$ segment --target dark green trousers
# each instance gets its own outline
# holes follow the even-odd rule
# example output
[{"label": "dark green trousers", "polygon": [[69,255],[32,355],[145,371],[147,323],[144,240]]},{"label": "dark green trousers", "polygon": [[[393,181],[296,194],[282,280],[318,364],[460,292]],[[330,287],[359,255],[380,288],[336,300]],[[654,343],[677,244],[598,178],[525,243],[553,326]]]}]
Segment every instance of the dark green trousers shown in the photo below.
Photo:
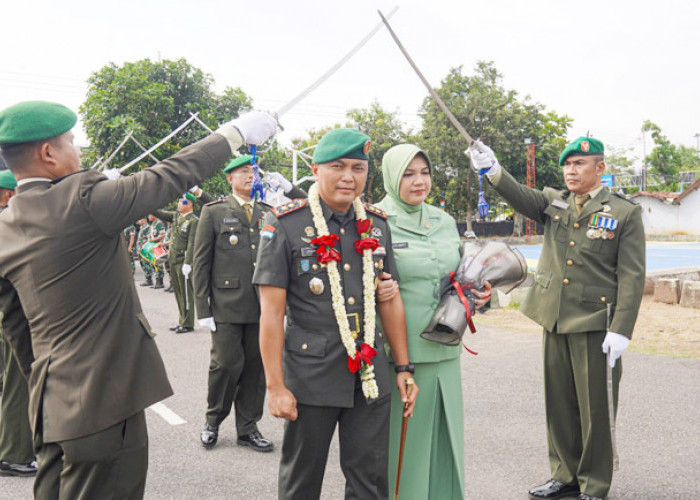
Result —
[{"label": "dark green trousers", "polygon": [[354,408],[320,407],[297,404],[298,416],[296,421],[286,421],[279,470],[278,495],[279,500],[312,500],[320,498],[321,491],[331,440],[337,425],[340,451],[340,465],[346,480],[345,500],[386,500],[388,496],[388,462],[390,397],[385,397],[371,404],[367,404],[359,384],[355,389]]},{"label": "dark green trousers", "polygon": [[35,500],[52,500],[95,499],[105,500],[142,499],[144,494],[148,463],[148,438],[144,410],[100,432],[75,439],[51,443],[43,443],[37,451],[39,469],[34,485]]},{"label": "dark green trousers", "polygon": [[[613,471],[612,448],[608,407],[606,376],[606,357],[601,348],[606,332],[595,332],[568,334],[557,334],[545,330],[543,344],[545,398],[550,466],[553,478],[565,484],[578,484],[582,493],[601,498],[606,497],[611,485]],[[613,372],[613,391],[615,412],[617,408],[619,382],[622,374],[622,359],[618,359]]]},{"label": "dark green trousers", "polygon": [[192,280],[192,274],[189,275],[189,279],[186,280],[181,270],[183,262],[170,262],[171,282],[178,307],[179,315],[179,326],[194,328],[194,296]]},{"label": "dark green trousers", "polygon": [[34,460],[34,454],[31,428],[28,413],[29,397],[28,384],[12,351],[10,345],[2,338],[2,334],[0,331],[0,349],[4,363],[4,389],[2,394],[0,428],[0,459],[13,464],[25,464]]},{"label": "dark green trousers", "polygon": [[209,425],[218,426],[230,413],[233,405],[235,408],[237,434],[241,436],[257,430],[257,422],[262,418],[265,393],[265,380],[259,345],[259,323],[237,324],[216,322],[217,331],[212,332],[212,343],[208,385],[208,409],[206,413],[206,420]]}]

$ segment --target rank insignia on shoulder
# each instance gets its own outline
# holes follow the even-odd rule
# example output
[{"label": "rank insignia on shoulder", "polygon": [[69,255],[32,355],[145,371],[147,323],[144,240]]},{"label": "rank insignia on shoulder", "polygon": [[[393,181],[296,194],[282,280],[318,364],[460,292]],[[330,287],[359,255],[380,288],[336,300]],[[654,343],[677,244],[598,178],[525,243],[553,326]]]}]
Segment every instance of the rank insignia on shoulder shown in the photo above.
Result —
[{"label": "rank insignia on shoulder", "polygon": [[367,212],[371,213],[380,217],[384,219],[387,219],[388,217],[385,211],[382,209],[371,204],[364,202],[363,203],[364,207]]},{"label": "rank insignia on shoulder", "polygon": [[302,208],[306,206],[309,200],[306,199],[295,199],[289,202],[272,208],[271,211],[274,215],[278,217],[289,214]]},{"label": "rank insignia on shoulder", "polygon": [[226,201],[227,201],[228,198],[221,198],[223,199],[216,200],[205,204],[204,206],[210,206],[222,203]]}]

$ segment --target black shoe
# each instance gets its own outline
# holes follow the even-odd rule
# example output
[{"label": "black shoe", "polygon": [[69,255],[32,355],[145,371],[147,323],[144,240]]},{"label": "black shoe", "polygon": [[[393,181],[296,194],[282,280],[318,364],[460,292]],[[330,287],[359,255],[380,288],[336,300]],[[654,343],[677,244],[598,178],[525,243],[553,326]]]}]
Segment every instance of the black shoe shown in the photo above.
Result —
[{"label": "black shoe", "polygon": [[175,331],[180,328],[181,328],[181,325],[177,324],[179,325],[175,325],[169,328],[170,331]]},{"label": "black shoe", "polygon": [[38,466],[36,461],[24,464],[12,464],[5,461],[0,461],[0,476],[30,477],[37,475]]},{"label": "black shoe", "polygon": [[144,281],[145,282],[140,283],[140,286],[144,287],[148,286],[152,286],[153,284],[153,283],[152,279],[148,278]]},{"label": "black shoe", "polygon": [[164,288],[164,285],[162,279],[160,280],[157,279],[155,284],[153,286],[154,289],[160,289]]},{"label": "black shoe", "polygon": [[206,448],[211,448],[215,446],[217,442],[218,438],[218,427],[212,426],[206,423],[204,428],[200,434],[200,438],[202,445]]},{"label": "black shoe", "polygon": [[595,497],[582,493],[578,496],[577,500],[601,500],[603,499],[599,497]]},{"label": "black shoe", "polygon": [[534,487],[529,490],[529,497],[534,500],[543,499],[558,499],[564,497],[578,495],[580,494],[579,485],[567,485],[553,479],[551,479],[544,484]]},{"label": "black shoe", "polygon": [[194,330],[192,327],[188,327],[178,326],[178,328],[173,331],[177,334],[179,334],[191,332]]},{"label": "black shoe", "polygon": [[169,293],[174,293],[174,288],[173,290],[172,286],[170,286],[163,291]]},{"label": "black shoe", "polygon": [[251,447],[253,450],[261,452],[269,452],[273,450],[274,446],[272,442],[264,438],[259,431],[255,431],[243,436],[238,436],[237,443],[238,445]]}]

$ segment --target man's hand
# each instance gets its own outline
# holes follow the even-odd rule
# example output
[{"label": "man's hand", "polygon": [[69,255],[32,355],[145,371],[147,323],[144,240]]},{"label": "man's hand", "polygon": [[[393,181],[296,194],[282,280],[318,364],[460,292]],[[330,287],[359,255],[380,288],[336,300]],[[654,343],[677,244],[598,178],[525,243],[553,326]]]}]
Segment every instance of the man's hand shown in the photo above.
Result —
[{"label": "man's hand", "polygon": [[240,145],[240,138],[245,144],[254,145],[258,145],[263,143],[276,132],[277,126],[277,121],[273,116],[267,113],[256,111],[251,111],[219,127],[215,132],[216,133],[225,137],[228,141],[232,151],[237,150]]},{"label": "man's hand", "polygon": [[611,367],[614,367],[617,359],[621,356],[622,352],[628,347],[630,341],[629,338],[614,332],[608,331],[602,345],[602,351],[606,354],[610,353],[609,362]]},{"label": "man's hand", "polygon": [[201,326],[209,328],[211,332],[215,332],[216,330],[216,325],[213,317],[210,317],[206,318],[200,318],[197,323]]},{"label": "man's hand", "polygon": [[201,197],[203,190],[198,186],[196,185],[194,186],[187,191],[191,193],[197,198]]},{"label": "man's hand", "polygon": [[283,385],[281,386],[272,388],[268,388],[268,397],[270,413],[275,417],[291,421],[295,421],[298,417],[296,397]]},{"label": "man's hand", "polygon": [[192,268],[190,264],[183,264],[181,269],[183,276],[187,279],[189,275],[191,272]]},{"label": "man's hand", "polygon": [[376,300],[378,303],[390,301],[399,291],[399,287],[397,281],[391,279],[391,275],[383,271],[379,276],[379,281],[376,290]]},{"label": "man's hand", "polygon": [[267,172],[265,175],[265,180],[272,189],[275,189],[280,186],[285,194],[291,191],[294,185],[281,174],[277,172]]},{"label": "man's hand", "polygon": [[472,289],[471,292],[476,297],[475,304],[475,309],[479,309],[483,307],[491,300],[492,292],[491,293],[492,287],[490,282],[486,281],[484,284],[483,290]]},{"label": "man's hand", "polygon": [[[408,407],[404,410],[403,417],[412,417],[418,392],[418,386],[413,378],[413,374],[406,372],[401,372],[397,374],[396,381],[403,404],[409,403]],[[406,393],[406,380],[413,379],[414,381],[412,390],[409,397]]]},{"label": "man's hand", "polygon": [[470,147],[465,152],[473,168],[477,173],[482,174],[495,175],[501,168],[495,155],[491,149],[479,141],[474,141]]}]

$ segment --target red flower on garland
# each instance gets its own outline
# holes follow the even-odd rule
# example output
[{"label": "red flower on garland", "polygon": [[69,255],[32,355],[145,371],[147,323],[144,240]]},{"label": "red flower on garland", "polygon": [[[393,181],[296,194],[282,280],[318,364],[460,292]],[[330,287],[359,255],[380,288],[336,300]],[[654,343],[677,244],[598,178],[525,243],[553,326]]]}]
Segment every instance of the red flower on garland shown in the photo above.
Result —
[{"label": "red flower on garland", "polygon": [[326,235],[317,237],[311,240],[311,243],[317,246],[316,253],[317,261],[323,264],[333,261],[339,262],[341,260],[341,256],[338,251],[334,248],[339,239],[339,237],[335,234]]},{"label": "red flower on garland", "polygon": [[351,373],[356,373],[361,369],[362,360],[366,364],[371,366],[371,362],[372,358],[376,356],[377,353],[376,350],[369,345],[364,342],[356,353],[355,358],[348,357],[348,368]]},{"label": "red flower on garland", "polygon": [[368,236],[373,226],[372,221],[369,219],[356,220],[356,226],[358,234],[362,237]]},{"label": "red flower on garland", "polygon": [[374,238],[368,237],[354,242],[354,246],[356,251],[361,255],[365,249],[369,249],[373,251],[380,246],[379,241]]}]

